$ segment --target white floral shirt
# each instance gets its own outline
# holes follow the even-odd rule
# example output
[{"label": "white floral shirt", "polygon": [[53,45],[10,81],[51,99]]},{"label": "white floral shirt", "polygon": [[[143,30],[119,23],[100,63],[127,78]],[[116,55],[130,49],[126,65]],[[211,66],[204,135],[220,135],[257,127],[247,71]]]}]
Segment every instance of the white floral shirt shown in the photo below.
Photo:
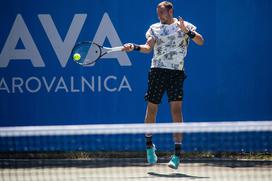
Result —
[{"label": "white floral shirt", "polygon": [[[150,27],[146,33],[146,38],[152,37],[155,41],[153,58],[152,59],[151,68],[163,68],[175,70],[183,70],[184,63],[184,59],[187,53],[188,43],[189,45],[189,36],[182,31],[177,24],[178,20],[174,17],[174,23],[170,24],[170,25],[158,23],[156,23],[150,26]],[[188,22],[184,21],[185,25],[189,30],[196,31],[196,27],[192,24]]]}]

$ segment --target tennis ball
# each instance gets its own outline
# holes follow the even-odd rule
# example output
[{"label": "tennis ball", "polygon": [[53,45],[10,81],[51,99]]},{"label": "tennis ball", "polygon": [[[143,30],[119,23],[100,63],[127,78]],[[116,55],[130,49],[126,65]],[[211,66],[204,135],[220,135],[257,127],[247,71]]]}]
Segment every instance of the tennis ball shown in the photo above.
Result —
[{"label": "tennis ball", "polygon": [[76,61],[80,60],[81,57],[79,53],[75,53],[73,56],[73,59]]}]

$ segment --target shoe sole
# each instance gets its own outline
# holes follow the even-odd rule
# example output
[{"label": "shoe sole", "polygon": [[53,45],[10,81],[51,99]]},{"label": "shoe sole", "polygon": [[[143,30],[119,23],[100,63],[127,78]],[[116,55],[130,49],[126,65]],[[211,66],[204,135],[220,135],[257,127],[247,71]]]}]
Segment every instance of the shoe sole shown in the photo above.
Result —
[{"label": "shoe sole", "polygon": [[178,167],[173,166],[175,165],[169,164],[168,163],[168,167],[172,168],[173,169],[178,169]]}]

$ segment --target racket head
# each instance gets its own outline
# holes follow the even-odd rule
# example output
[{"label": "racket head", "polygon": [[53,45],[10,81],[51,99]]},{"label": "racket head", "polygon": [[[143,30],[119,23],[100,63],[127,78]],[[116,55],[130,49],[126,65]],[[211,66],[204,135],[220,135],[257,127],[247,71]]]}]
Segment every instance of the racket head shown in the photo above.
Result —
[{"label": "racket head", "polygon": [[[93,42],[87,41],[83,41],[85,42],[80,42],[76,44],[72,50],[72,58],[74,61],[75,62],[83,66],[92,64],[99,59],[102,55],[102,47],[99,45]],[[79,54],[81,56],[79,56],[80,58],[79,59],[75,59],[74,56],[75,54]]]}]

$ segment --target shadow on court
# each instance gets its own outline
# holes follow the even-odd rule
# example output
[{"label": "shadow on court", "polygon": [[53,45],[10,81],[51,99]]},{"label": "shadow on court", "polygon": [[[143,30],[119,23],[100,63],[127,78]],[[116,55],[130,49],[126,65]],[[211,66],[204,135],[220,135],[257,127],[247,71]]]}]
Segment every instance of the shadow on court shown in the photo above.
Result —
[{"label": "shadow on court", "polygon": [[158,177],[173,178],[183,178],[198,179],[202,179],[211,178],[209,177],[203,177],[195,176],[184,174],[178,173],[164,174],[153,172],[148,172],[149,175]]},{"label": "shadow on court", "polygon": [[[120,159],[110,159],[100,158],[98,159],[90,159],[86,160],[72,159],[0,159],[0,168],[14,168],[12,169],[21,168],[67,168],[71,167],[80,168],[96,168],[119,167],[150,167],[150,165],[146,163],[145,159],[132,158]],[[222,160],[218,159],[214,160],[212,159],[210,160],[184,160],[182,161],[184,165],[189,164],[196,164],[200,165],[204,167],[208,166],[213,167],[241,168],[256,167],[272,168],[272,161],[260,161],[238,160]],[[167,163],[168,160],[160,160],[159,163]],[[181,176],[185,177],[187,175],[176,175],[177,177]]]}]

